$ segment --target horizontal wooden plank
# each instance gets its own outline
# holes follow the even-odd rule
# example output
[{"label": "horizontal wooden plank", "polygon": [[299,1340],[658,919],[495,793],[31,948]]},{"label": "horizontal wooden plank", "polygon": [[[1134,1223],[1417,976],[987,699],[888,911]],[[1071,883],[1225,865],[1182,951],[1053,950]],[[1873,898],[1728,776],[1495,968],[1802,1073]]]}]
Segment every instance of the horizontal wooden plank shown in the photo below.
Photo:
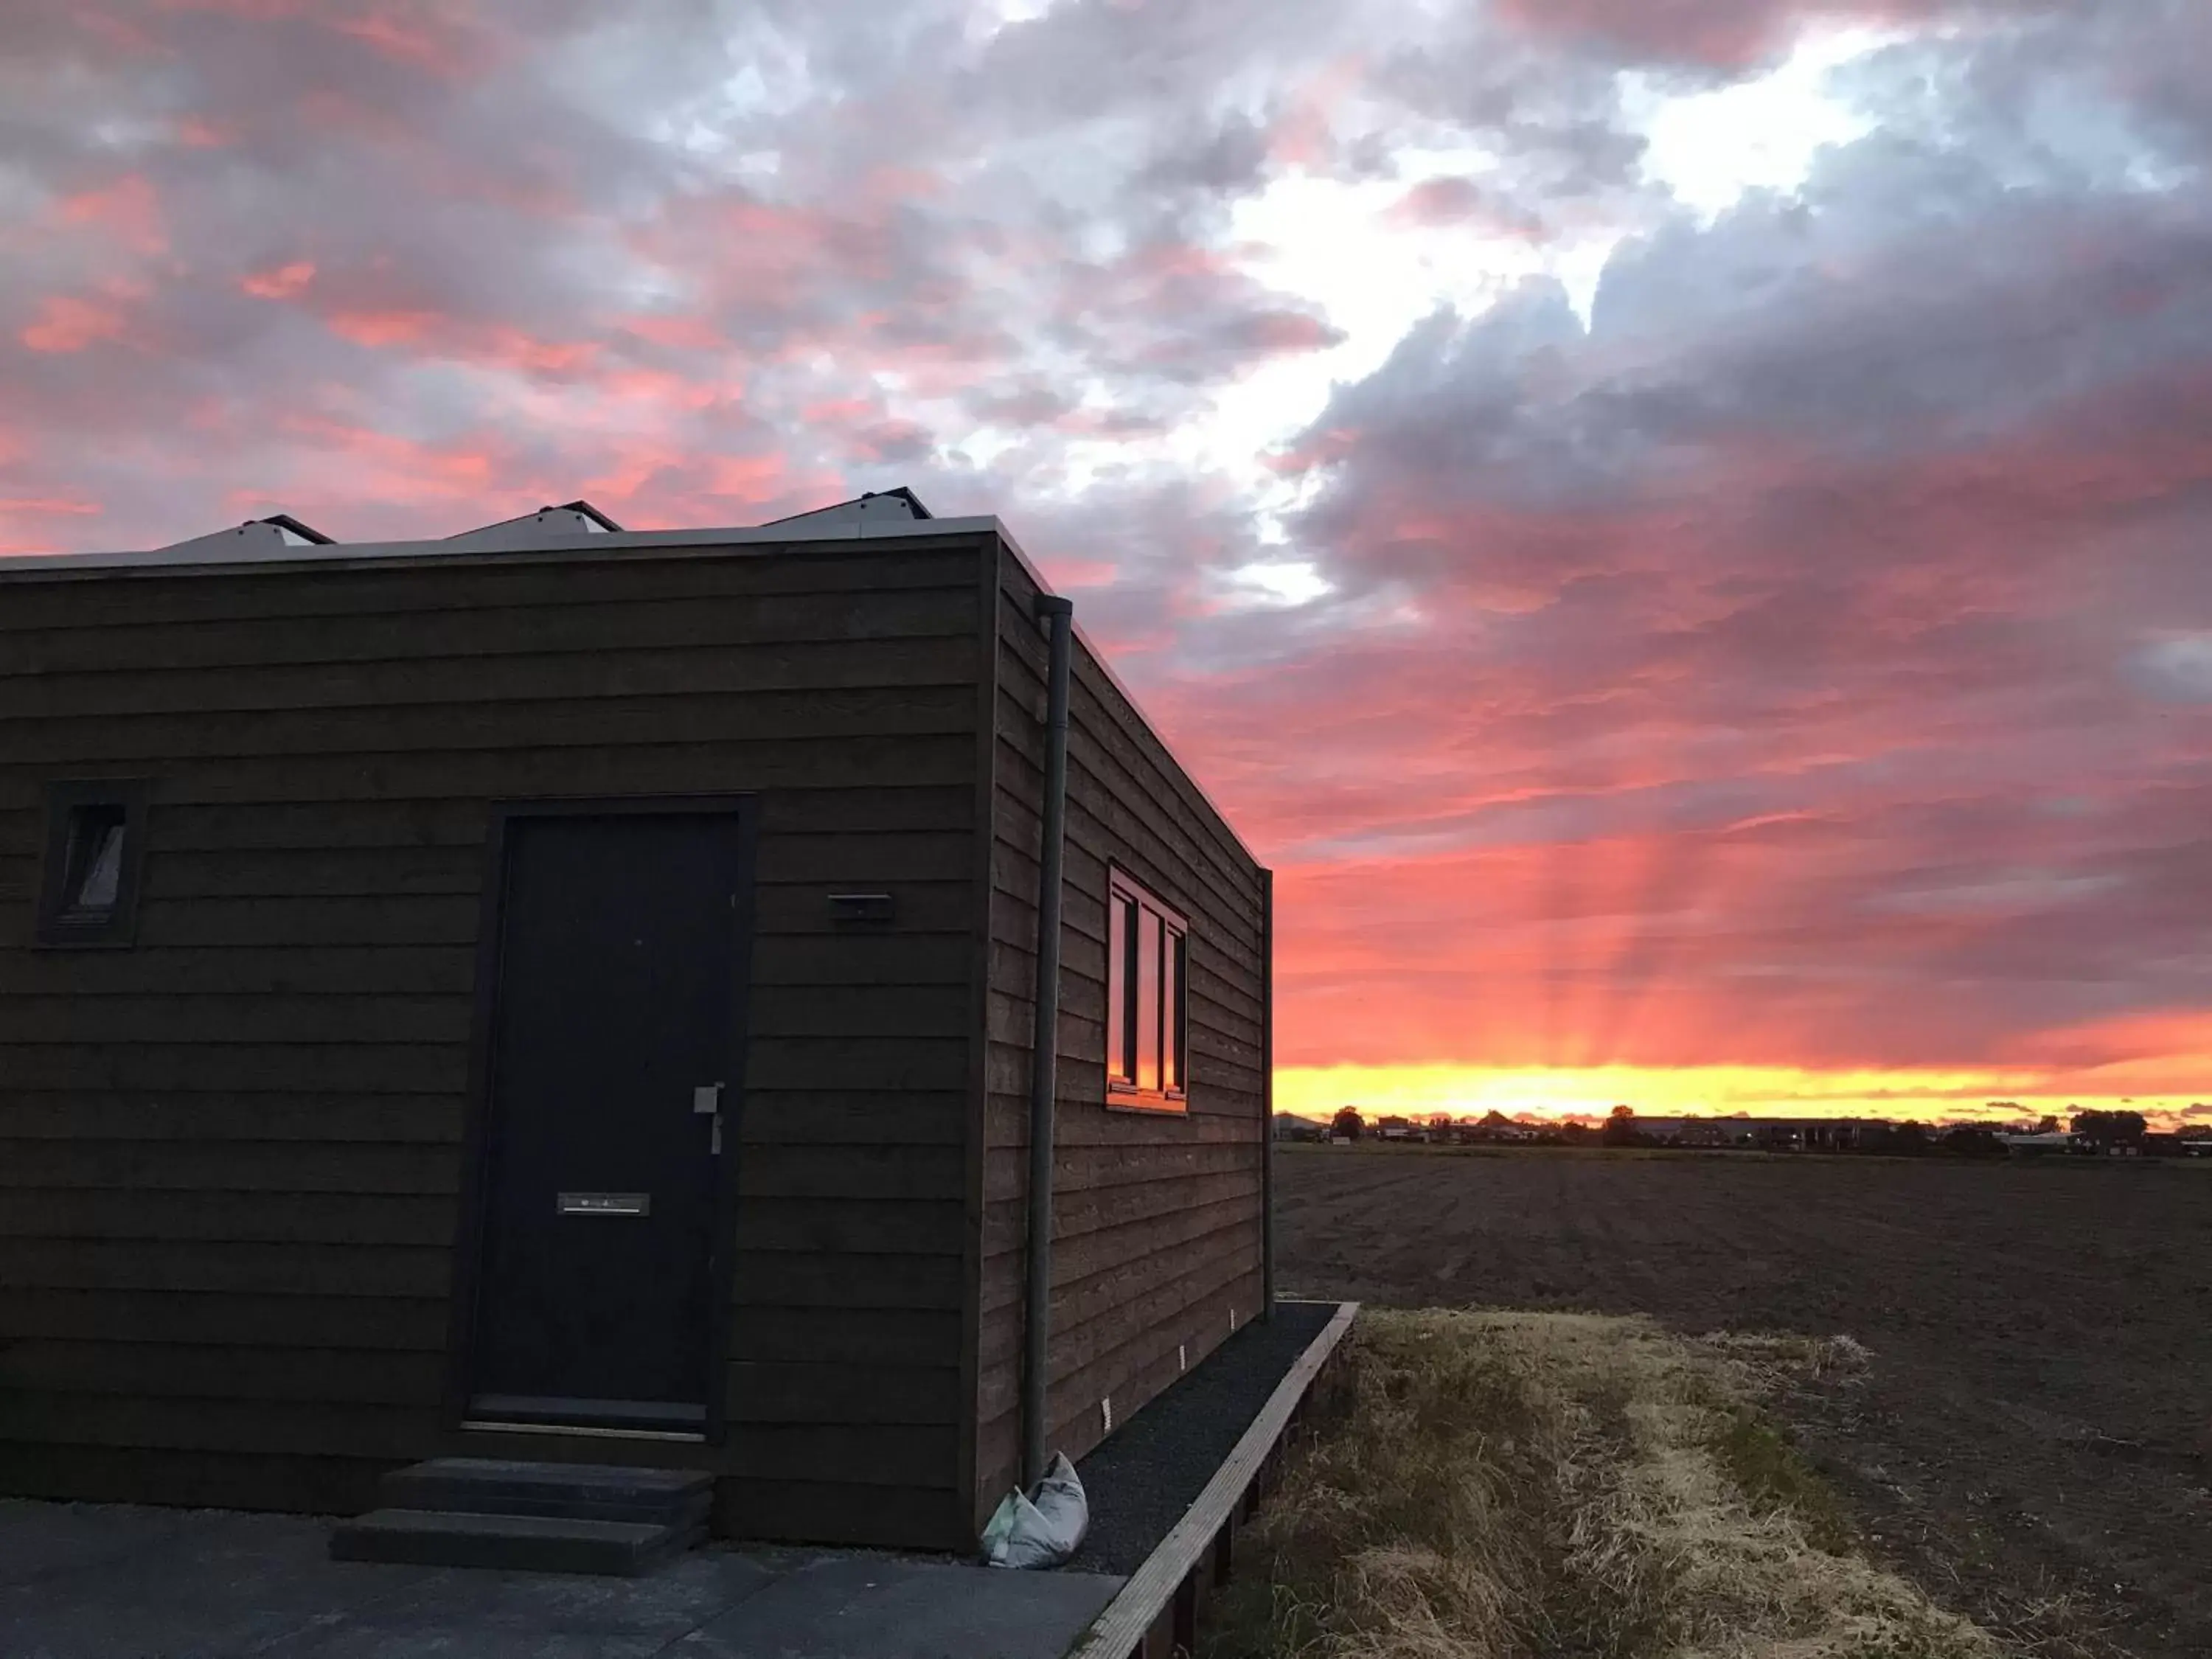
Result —
[{"label": "horizontal wooden plank", "polygon": [[747,1060],[748,1087],[781,1091],[816,1088],[831,1091],[939,1091],[963,1087],[967,1079],[967,1044],[964,1038],[843,1036],[840,1037],[788,1036],[757,1031]]},{"label": "horizontal wooden plank", "polygon": [[[473,946],[477,939],[481,908],[476,896],[399,896],[240,897],[169,901],[149,900],[140,907],[137,933],[139,947],[156,951],[179,949],[356,949],[364,947]],[[161,862],[159,854],[148,858],[149,867]]]},{"label": "horizontal wooden plank", "polygon": [[827,986],[870,982],[902,985],[966,985],[972,964],[972,941],[965,933],[944,932],[928,933],[849,929],[811,934],[788,933],[756,939],[750,981],[756,986]]},{"label": "horizontal wooden plank", "polygon": [[[38,1091],[0,1089],[0,1139],[72,1141],[363,1142],[451,1148],[463,1137],[464,1103],[461,1095],[352,1095],[282,1091],[204,1092],[165,1088],[129,1092]],[[742,1145],[798,1147],[945,1147],[964,1143],[966,1102],[956,1091],[845,1091],[749,1089],[732,1115],[735,1133]]]},{"label": "horizontal wooden plank", "polygon": [[0,1238],[301,1243],[374,1247],[396,1245],[439,1248],[453,1243],[459,1208],[456,1198],[331,1191],[180,1190],[110,1186],[59,1188],[24,1185],[12,1170],[0,1195]]},{"label": "horizontal wooden plank", "polygon": [[957,1479],[958,1431],[950,1425],[855,1421],[812,1423],[777,1420],[769,1425],[732,1421],[715,1458],[718,1465],[756,1483],[775,1480],[848,1487],[848,1502],[856,1510],[869,1506],[875,1489],[908,1487],[949,1488]]},{"label": "horizontal wooden plank", "polygon": [[753,986],[748,1017],[753,1031],[787,1036],[943,1037],[965,1040],[970,1024],[971,994],[966,984],[911,985],[872,981],[860,984],[787,986]]},{"label": "horizontal wooden plank", "polygon": [[[161,850],[234,853],[257,849],[319,851],[438,848],[482,849],[489,818],[491,797],[472,788],[453,797],[197,804],[169,798],[161,803],[157,839]],[[763,839],[797,836],[967,832],[974,811],[974,790],[965,784],[781,788],[760,799]],[[35,857],[44,844],[43,803],[0,811],[0,847]]]},{"label": "horizontal wooden plank", "polygon": [[741,1252],[736,1263],[733,1296],[740,1324],[750,1309],[763,1307],[822,1309],[919,1309],[957,1311],[962,1307],[963,1266],[959,1253],[923,1254],[901,1249],[873,1254],[821,1249],[772,1253],[763,1250]]},{"label": "horizontal wooden plank", "polygon": [[[642,741],[585,750],[540,744],[489,752],[398,752],[211,759],[160,774],[149,822],[156,825],[172,802],[205,805],[250,803],[357,802],[382,799],[488,799],[740,793],[787,789],[953,787],[971,780],[975,764],[975,740],[963,733],[903,736],[858,734],[832,741],[794,741],[772,737],[716,742]],[[0,809],[39,807],[51,768],[9,765],[0,759]]]},{"label": "horizontal wooden plank", "polygon": [[[1092,1276],[1158,1255],[1183,1258],[1224,1247],[1228,1237],[1240,1230],[1257,1233],[1261,1218],[1253,1195],[1240,1194],[1172,1209],[1133,1229],[1097,1229],[1060,1238],[1056,1225],[1053,1266],[1054,1291],[1073,1288]],[[1023,1236],[1004,1228],[993,1235],[981,1263],[983,1307],[986,1312],[1020,1296]]]},{"label": "horizontal wooden plank", "polygon": [[0,1341],[15,1338],[228,1346],[255,1352],[298,1347],[444,1353],[449,1337],[449,1308],[445,1297],[235,1293],[169,1288],[135,1290],[110,1287],[60,1288],[0,1287]]},{"label": "horizontal wooden plank", "polygon": [[759,1144],[748,1146],[738,1164],[740,1203],[764,1198],[794,1203],[815,1198],[960,1200],[964,1186],[965,1153],[963,1145],[835,1145],[830,1146]]},{"label": "horizontal wooden plank", "polygon": [[754,1423],[954,1425],[959,1419],[960,1370],[957,1364],[936,1366],[849,1365],[737,1361],[729,1364],[726,1410],[732,1421]]},{"label": "horizontal wooden plank", "polygon": [[736,1114],[736,1131],[742,1144],[833,1147],[851,1146],[945,1147],[965,1145],[967,1098],[957,1091],[769,1091],[748,1087]]},{"label": "horizontal wooden plank", "polygon": [[860,1318],[847,1309],[752,1307],[745,1309],[733,1322],[731,1335],[731,1358],[744,1361],[860,1366],[957,1366],[963,1322],[957,1310],[888,1308],[873,1310]]},{"label": "horizontal wooden plank", "polygon": [[286,1093],[195,1094],[167,1091],[130,1095],[40,1093],[0,1088],[0,1142],[26,1139],[222,1143],[237,1141],[369,1142],[397,1146],[456,1146],[463,1133],[463,1107],[459,1098],[432,1096],[304,1095]]},{"label": "horizontal wooden plank", "polygon": [[1233,1309],[1241,1321],[1259,1310],[1256,1295],[1237,1308],[1233,1289],[1255,1281],[1261,1267],[1260,1240],[1249,1235],[1230,1247],[1209,1251],[1182,1264],[1186,1270],[1169,1277],[1158,1273],[1109,1293],[1103,1286],[1068,1298],[1066,1317],[1055,1317],[1053,1366],[1054,1378],[1070,1376],[1146,1334],[1179,1323],[1189,1310],[1220,1305],[1225,1337],[1227,1312]]},{"label": "horizontal wooden plank", "polygon": [[187,850],[169,845],[164,823],[153,836],[142,887],[142,902],[230,897],[360,896],[477,895],[484,880],[484,858],[481,844],[336,849],[252,847],[239,850]]},{"label": "horizontal wooden plank", "polygon": [[[214,851],[178,850],[158,831],[147,860],[142,902],[224,898],[478,896],[486,865],[482,844],[419,847],[313,848],[253,847]],[[764,835],[760,842],[756,880],[769,890],[798,885],[969,884],[974,858],[972,841],[964,831],[837,832],[811,830]],[[0,885],[28,893],[39,871],[36,857],[0,857]]]},{"label": "horizontal wooden plank", "polygon": [[[1256,1229],[1209,1237],[1197,1250],[1121,1262],[1073,1285],[1055,1289],[1053,1330],[1058,1335],[1085,1332],[1081,1352],[1093,1357],[1146,1329],[1170,1321],[1174,1310],[1203,1301],[1243,1320],[1258,1305],[1262,1244]],[[1011,1387],[1018,1367],[1023,1310],[1019,1297],[1000,1300],[986,1312],[979,1328],[979,1385],[993,1390]],[[1137,1318],[1124,1310],[1158,1291],[1154,1310]],[[1182,1356],[1195,1364],[1199,1349]],[[1088,1364],[1084,1358],[1069,1364]]]},{"label": "horizontal wooden plank", "polygon": [[919,540],[585,550],[549,553],[434,554],[416,561],[349,564],[336,549],[307,568],[233,567],[189,570],[147,567],[94,574],[56,570],[14,574],[0,614],[14,629],[187,623],[252,617],[365,617],[427,610],[461,612],[531,604],[596,607],[612,602],[799,594],[857,598],[901,588],[973,586],[978,572],[976,543],[937,537]]},{"label": "horizontal wooden plank", "polygon": [[183,1241],[56,1241],[27,1239],[12,1242],[0,1255],[0,1288],[198,1291],[326,1297],[358,1297],[445,1299],[450,1292],[450,1249],[385,1247],[371,1249],[341,1245]]},{"label": "horizontal wooden plank", "polygon": [[448,608],[427,597],[422,608],[344,616],[209,617],[190,627],[119,621],[0,632],[0,677],[99,671],[137,672],[247,663],[364,662],[653,647],[745,647],[810,640],[870,640],[935,636],[973,639],[978,615],[977,596],[971,587],[932,587],[871,593],[806,592],[608,599],[595,605],[523,602],[474,610]]},{"label": "horizontal wooden plank", "polygon": [[78,998],[192,995],[262,997],[289,995],[370,996],[382,994],[470,996],[475,980],[476,956],[471,943],[436,945],[294,945],[279,951],[242,951],[217,946],[165,948],[143,945],[128,951],[0,951],[0,996],[50,995]]},{"label": "horizontal wooden plank", "polygon": [[[1156,1236],[1160,1219],[1191,1212],[1212,1203],[1240,1203],[1259,1215],[1259,1170],[1246,1175],[1194,1175],[1169,1182],[1148,1182],[1095,1192],[1070,1192],[1053,1197],[1053,1237],[1076,1240],[1097,1231],[1128,1234],[1130,1249]],[[994,1254],[1020,1231],[1020,1219],[1012,1213],[1023,1206],[1016,1198],[984,1205],[984,1249]]]},{"label": "horizontal wooden plank", "polygon": [[[1189,1308],[1171,1321],[1135,1333],[1130,1340],[1055,1382],[1047,1408],[1055,1439],[1078,1458],[1104,1437],[1098,1404],[1102,1397],[1113,1397],[1118,1422],[1125,1413],[1132,1416],[1180,1376],[1183,1360],[1194,1366],[1255,1315],[1260,1297],[1257,1268],[1241,1285]],[[1235,1324],[1229,1318],[1231,1304],[1238,1306]]]},{"label": "horizontal wooden plank", "polygon": [[336,1455],[287,1456],[232,1451],[208,1452],[145,1448],[11,1442],[0,1437],[0,1490],[24,1497],[97,1502],[169,1504],[178,1507],[260,1510],[321,1515],[349,1515],[376,1506],[377,1477],[392,1464],[391,1458]]},{"label": "horizontal wooden plank", "polygon": [[[738,1206],[735,1226],[740,1273],[770,1275],[787,1270],[782,1261],[750,1265],[743,1259],[751,1253],[868,1255],[900,1253],[957,1256],[963,1236],[965,1210],[958,1198],[868,1198],[787,1197],[767,1192],[745,1193]],[[738,1176],[741,1185],[746,1182],[750,1156],[740,1158]]]},{"label": "horizontal wooden plank", "polygon": [[[1163,1182],[1234,1176],[1258,1183],[1265,1149],[1255,1135],[1249,1140],[1217,1139],[1107,1145],[1067,1143],[1054,1138],[1053,1155],[1055,1212],[1079,1194],[1099,1194]],[[983,1195],[987,1202],[1020,1198],[1027,1189],[1028,1147],[1012,1144],[988,1146],[985,1155]]]},{"label": "horizontal wooden plank", "polygon": [[466,995],[419,996],[394,992],[374,995],[214,995],[193,994],[190,985],[179,985],[174,995],[102,996],[14,994],[0,998],[0,1044],[33,1046],[225,1043],[237,1045],[315,1043],[465,1045],[471,1039],[473,1008]]},{"label": "horizontal wooden plank", "polygon": [[[1206,1322],[1205,1316],[1193,1319],[1194,1310],[1205,1310],[1218,1321],[1218,1334],[1225,1337],[1236,1287],[1256,1279],[1261,1268],[1258,1239],[1255,1237],[1234,1249],[1219,1250],[1178,1265],[1179,1271],[1157,1271],[1119,1284],[1112,1293],[1057,1300],[1051,1326],[1051,1374],[1055,1386],[1078,1379],[1117,1356],[1136,1352],[1142,1361],[1173,1349],[1159,1344],[1157,1334]],[[1006,1410],[1018,1383],[1018,1354],[1005,1346],[1010,1334],[1018,1343],[1019,1322],[1016,1316],[988,1333],[994,1347],[979,1375],[979,1412],[987,1419]],[[1256,1293],[1240,1312],[1247,1318],[1258,1308]],[[1197,1357],[1186,1353],[1178,1356],[1177,1373]]]},{"label": "horizontal wooden plank", "polygon": [[[475,942],[480,919],[479,899],[470,896],[224,897],[167,901],[150,898],[140,908],[138,934],[141,947],[150,950],[266,947],[334,949],[470,945]],[[834,936],[847,943],[846,957],[864,957],[875,934],[840,923],[830,908],[827,884],[761,884],[755,891],[757,935]],[[884,883],[896,906],[896,938],[933,933],[959,937],[956,949],[969,945],[972,889],[964,880]],[[27,966],[16,977],[27,978],[37,969]],[[161,861],[156,854],[147,860],[149,869]]]},{"label": "horizontal wooden plank", "polygon": [[[1154,1322],[1170,1311],[1212,1295],[1219,1286],[1258,1267],[1261,1239],[1256,1225],[1209,1233],[1182,1249],[1156,1251],[1118,1261],[1072,1282],[1056,1280],[1051,1301],[1051,1321],[1056,1345],[1059,1334],[1081,1331],[1112,1319],[1131,1307],[1148,1310],[1133,1318],[1139,1324]],[[1024,1309],[1019,1299],[994,1301],[979,1320],[979,1363],[984,1370],[1018,1364]]]},{"label": "horizontal wooden plank", "polygon": [[14,1086],[35,1091],[83,1091],[127,1093],[189,1086],[203,1092],[291,1091],[312,1093],[366,1092],[460,1096],[466,1085],[466,1045],[181,1043],[109,1047],[95,1043],[71,1044],[0,1044],[0,1073]]},{"label": "horizontal wooden plank", "polygon": [[617,641],[588,651],[537,652],[360,662],[232,662],[173,669],[51,673],[0,681],[9,715],[28,718],[123,717],[185,709],[226,712],[404,706],[448,702],[514,703],[582,696],[647,697],[684,691],[712,695],[972,684],[976,668],[973,641],[955,635],[908,638],[759,641],[735,650],[726,645],[632,647]]},{"label": "horizontal wooden plank", "polygon": [[0,1440],[275,1455],[378,1457],[394,1462],[411,1461],[438,1426],[435,1402],[410,1407],[297,1400],[155,1397],[21,1388],[0,1388]]},{"label": "horizontal wooden plank", "polygon": [[731,741],[770,733],[779,741],[832,742],[854,737],[914,736],[973,732],[975,714],[973,686],[958,684],[715,694],[691,691],[647,696],[574,696],[540,702],[417,703],[297,710],[201,711],[40,720],[15,717],[0,725],[0,753],[9,763],[128,769],[148,766],[168,772],[229,760],[511,750],[519,747],[589,749],[643,743]]},{"label": "horizontal wooden plank", "polygon": [[362,1349],[321,1350],[294,1346],[275,1349],[214,1346],[30,1339],[0,1346],[0,1398],[10,1389],[175,1400],[325,1402],[437,1409],[442,1396],[447,1364],[442,1353],[374,1352]]}]

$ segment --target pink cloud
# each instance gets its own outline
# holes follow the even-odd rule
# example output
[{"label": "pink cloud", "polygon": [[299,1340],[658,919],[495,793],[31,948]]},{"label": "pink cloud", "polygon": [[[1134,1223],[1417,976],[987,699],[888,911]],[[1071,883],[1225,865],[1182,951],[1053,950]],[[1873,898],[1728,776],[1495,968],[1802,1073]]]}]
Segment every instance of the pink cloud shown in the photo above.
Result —
[{"label": "pink cloud", "polygon": [[134,173],[103,187],[66,197],[58,204],[59,216],[69,224],[97,226],[111,233],[125,246],[139,253],[158,253],[167,249],[167,238],[153,186],[144,176]]},{"label": "pink cloud", "polygon": [[426,339],[440,319],[431,312],[406,310],[336,311],[325,319],[332,331],[354,343],[375,349],[419,343]]},{"label": "pink cloud", "polygon": [[103,510],[98,502],[68,498],[0,498],[0,512],[84,516],[98,514]]},{"label": "pink cloud", "polygon": [[300,260],[266,270],[250,274],[240,279],[240,286],[246,294],[265,299],[283,299],[291,297],[305,289],[316,274],[316,266],[312,261]]},{"label": "pink cloud", "polygon": [[1533,215],[1502,204],[1475,180],[1458,175],[1428,179],[1413,186],[1383,214],[1386,222],[1399,228],[1432,228],[1462,226],[1525,240],[1540,240],[1545,226]]},{"label": "pink cloud", "polygon": [[328,26],[336,32],[353,39],[395,60],[447,77],[456,76],[469,68],[471,39],[424,7],[386,5],[370,8],[357,15],[331,21]]},{"label": "pink cloud", "polygon": [[1957,0],[1500,0],[1499,15],[1530,33],[1598,41],[1656,58],[1698,62],[1730,70],[1746,68],[1773,52],[1808,18],[1826,16],[1873,22],[1909,21],[1966,8]]},{"label": "pink cloud", "polygon": [[53,295],[44,302],[37,319],[21,331],[18,338],[31,350],[44,353],[64,354],[81,351],[98,342],[121,338],[126,325],[121,312],[72,295]]}]

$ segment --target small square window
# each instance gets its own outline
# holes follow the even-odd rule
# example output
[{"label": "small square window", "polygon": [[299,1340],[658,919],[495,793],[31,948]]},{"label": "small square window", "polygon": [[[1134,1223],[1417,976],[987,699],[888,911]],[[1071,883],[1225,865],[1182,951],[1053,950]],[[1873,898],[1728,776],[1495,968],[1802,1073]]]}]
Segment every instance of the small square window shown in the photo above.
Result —
[{"label": "small square window", "polygon": [[1110,872],[1108,910],[1107,1036],[1105,1064],[1109,1105],[1176,1112],[1185,1109],[1188,1089],[1187,920],[1117,869]]},{"label": "small square window", "polygon": [[139,868],[143,852],[145,790],[138,782],[67,782],[50,786],[46,864],[38,915],[37,939],[43,945],[129,945],[134,938]]}]

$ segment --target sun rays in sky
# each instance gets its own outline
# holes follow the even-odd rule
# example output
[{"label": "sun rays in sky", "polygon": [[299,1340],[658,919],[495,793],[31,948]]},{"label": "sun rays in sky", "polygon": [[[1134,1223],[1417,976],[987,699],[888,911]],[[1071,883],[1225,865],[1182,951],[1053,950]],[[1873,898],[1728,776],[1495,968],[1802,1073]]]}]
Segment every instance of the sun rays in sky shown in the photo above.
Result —
[{"label": "sun rays in sky", "polygon": [[149,546],[281,508],[347,540],[438,535],[580,495],[634,527],[752,523],[901,483],[942,512],[1000,514],[1258,855],[1277,870],[1279,1099],[1294,1109],[1970,1113],[1990,1100],[2188,1110],[2212,1079],[2212,125],[2201,87],[2212,13],[2189,0],[858,0],[837,8],[640,0],[617,9],[355,0],[86,0],[14,27],[0,77],[13,135],[0,171],[0,552]]}]

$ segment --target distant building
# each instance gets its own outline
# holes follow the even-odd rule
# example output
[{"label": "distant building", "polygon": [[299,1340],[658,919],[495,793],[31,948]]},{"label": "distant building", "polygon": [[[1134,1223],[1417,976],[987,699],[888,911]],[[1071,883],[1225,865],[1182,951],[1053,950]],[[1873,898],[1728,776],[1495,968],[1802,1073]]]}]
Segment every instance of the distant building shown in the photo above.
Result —
[{"label": "distant building", "polygon": [[2057,1155],[2070,1155],[2076,1151],[2076,1137],[2064,1131],[2000,1133],[1998,1140],[2009,1156],[2028,1158]]}]

